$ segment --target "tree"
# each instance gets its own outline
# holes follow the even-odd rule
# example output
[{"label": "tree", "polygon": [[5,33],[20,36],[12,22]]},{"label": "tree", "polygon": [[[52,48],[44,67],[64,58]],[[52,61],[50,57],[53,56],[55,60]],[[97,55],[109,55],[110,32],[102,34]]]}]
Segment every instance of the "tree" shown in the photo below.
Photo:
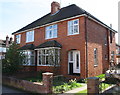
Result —
[{"label": "tree", "polygon": [[10,74],[17,72],[22,68],[25,61],[25,55],[22,53],[24,52],[22,52],[18,49],[19,47],[16,43],[12,43],[7,50],[5,57],[6,58],[2,60],[2,67],[3,73],[12,73]]}]

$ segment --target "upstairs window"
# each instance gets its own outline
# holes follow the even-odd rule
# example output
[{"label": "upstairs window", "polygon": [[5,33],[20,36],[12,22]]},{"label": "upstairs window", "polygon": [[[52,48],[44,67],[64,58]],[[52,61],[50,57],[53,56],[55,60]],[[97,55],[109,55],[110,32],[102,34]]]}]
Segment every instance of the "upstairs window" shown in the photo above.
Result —
[{"label": "upstairs window", "polygon": [[46,27],[46,39],[57,38],[57,24],[53,25]]},{"label": "upstairs window", "polygon": [[19,44],[20,44],[21,36],[19,33],[17,36],[16,34],[16,43]]},{"label": "upstairs window", "polygon": [[34,31],[29,31],[31,32],[26,32],[26,42],[33,42],[34,40]]},{"label": "upstairs window", "polygon": [[68,35],[72,35],[79,34],[79,19],[75,19],[77,20],[68,21]]},{"label": "upstairs window", "polygon": [[94,48],[94,66],[97,66],[98,64],[98,49],[96,48]]}]

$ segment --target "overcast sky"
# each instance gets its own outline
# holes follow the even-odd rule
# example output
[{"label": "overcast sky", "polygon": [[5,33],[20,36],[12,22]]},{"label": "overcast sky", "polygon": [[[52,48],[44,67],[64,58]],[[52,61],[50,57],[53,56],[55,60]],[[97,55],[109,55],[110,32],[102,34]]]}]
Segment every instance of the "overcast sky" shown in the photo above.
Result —
[{"label": "overcast sky", "polygon": [[87,11],[96,17],[109,26],[111,24],[112,24],[112,28],[118,31],[118,3],[120,0],[0,0],[0,39],[5,39],[6,35],[10,36],[11,38],[11,33],[12,33],[18,30],[28,24],[43,16],[51,11],[51,2],[56,1],[60,3],[61,3],[61,8],[67,6],[71,4],[75,4]]}]

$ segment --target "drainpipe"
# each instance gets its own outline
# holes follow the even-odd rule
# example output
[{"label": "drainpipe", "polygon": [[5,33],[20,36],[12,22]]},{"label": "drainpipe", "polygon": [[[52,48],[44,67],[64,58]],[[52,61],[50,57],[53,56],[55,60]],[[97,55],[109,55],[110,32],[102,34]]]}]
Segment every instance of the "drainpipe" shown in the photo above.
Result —
[{"label": "drainpipe", "polygon": [[[108,28],[107,30],[107,36],[108,42],[107,40],[108,48],[108,63],[110,66],[110,40],[109,35],[110,37],[110,32]],[[108,68],[109,68],[109,67],[108,66]]]},{"label": "drainpipe", "polygon": [[88,16],[86,12],[85,21],[85,35],[86,47],[86,77],[88,77],[88,40],[87,27],[87,20]]}]

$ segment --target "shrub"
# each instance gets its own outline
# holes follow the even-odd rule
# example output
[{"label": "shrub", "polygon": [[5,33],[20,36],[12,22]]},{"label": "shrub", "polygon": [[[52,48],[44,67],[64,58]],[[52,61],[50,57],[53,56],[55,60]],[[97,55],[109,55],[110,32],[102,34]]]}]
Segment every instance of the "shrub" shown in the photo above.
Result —
[{"label": "shrub", "polygon": [[5,57],[6,58],[2,60],[2,67],[3,73],[7,73],[12,74],[19,71],[19,69],[21,69],[23,64],[26,64],[24,63],[25,57],[26,56],[22,53],[24,52],[20,52],[22,51],[18,50],[19,46],[15,43],[11,43],[13,44],[11,45],[10,46],[7,50]]},{"label": "shrub", "polygon": [[63,85],[55,86],[53,87],[53,91],[56,93],[61,93],[65,92],[69,90],[71,90],[75,88],[83,86],[79,83],[77,83],[76,79],[73,80],[72,78],[71,81],[70,79],[68,83],[64,83]]}]

